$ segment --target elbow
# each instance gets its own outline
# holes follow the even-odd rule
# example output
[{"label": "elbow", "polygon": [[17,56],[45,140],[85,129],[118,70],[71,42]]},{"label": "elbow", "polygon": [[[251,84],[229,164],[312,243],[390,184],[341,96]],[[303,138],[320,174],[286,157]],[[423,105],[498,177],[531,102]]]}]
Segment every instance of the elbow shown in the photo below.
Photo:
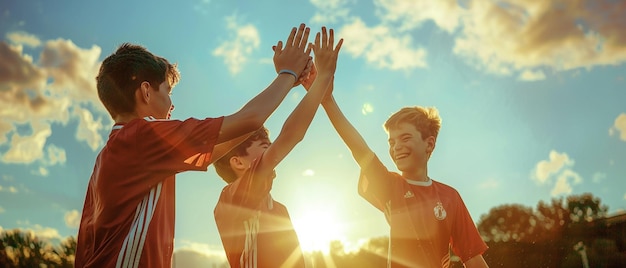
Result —
[{"label": "elbow", "polygon": [[245,126],[247,132],[255,131],[263,127],[265,122],[266,118],[265,118],[257,113],[251,112],[247,112],[243,114],[241,114],[240,121],[241,125]]}]

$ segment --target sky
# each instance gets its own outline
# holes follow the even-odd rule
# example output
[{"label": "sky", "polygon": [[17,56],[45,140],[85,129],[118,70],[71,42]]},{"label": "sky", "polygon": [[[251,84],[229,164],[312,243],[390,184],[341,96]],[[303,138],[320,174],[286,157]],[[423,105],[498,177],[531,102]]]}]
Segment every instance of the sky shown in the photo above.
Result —
[{"label": "sky", "polygon": [[[429,167],[429,177],[458,189],[475,223],[492,208],[508,203],[534,207],[539,202],[588,192],[601,199],[612,215],[626,211],[626,30],[626,2],[610,0],[483,1],[323,0],[297,1],[237,1],[195,0],[173,1],[51,1],[7,0],[0,2],[0,202],[0,230],[23,229],[53,241],[76,235],[87,185],[96,156],[111,130],[112,120],[96,96],[95,77],[101,61],[125,41],[141,45],[177,64],[183,78],[173,91],[174,119],[216,117],[234,113],[275,79],[271,46],[287,38],[291,28],[305,22],[316,33],[323,25],[335,29],[337,37],[344,38],[336,73],[334,95],[343,112],[390,170],[396,170],[388,154],[387,136],[381,124],[394,112],[405,106],[435,106],[442,116],[442,126]],[[303,141],[280,163],[272,191],[273,198],[287,206],[304,250],[325,250],[329,240],[340,240],[352,246],[368,238],[388,235],[389,230],[383,215],[357,195],[358,166],[320,108]],[[214,256],[222,256],[222,247],[213,217],[213,209],[224,183],[210,166],[207,172],[186,172],[177,176],[176,230],[175,250],[192,250]],[[301,86],[293,89],[265,124],[273,138],[305,92]]]}]

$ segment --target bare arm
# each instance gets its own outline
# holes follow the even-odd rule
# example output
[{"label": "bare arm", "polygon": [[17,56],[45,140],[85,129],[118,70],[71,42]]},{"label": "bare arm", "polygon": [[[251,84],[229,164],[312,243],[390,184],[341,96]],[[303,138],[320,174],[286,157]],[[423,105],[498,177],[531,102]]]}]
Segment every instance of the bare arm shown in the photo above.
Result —
[{"label": "bare arm", "polygon": [[339,51],[344,40],[340,40],[334,48],[334,31],[331,29],[328,35],[325,27],[322,27],[321,40],[320,39],[320,33],[317,34],[313,45],[313,49],[315,56],[315,62],[319,70],[319,76],[313,83],[311,89],[303,98],[286,120],[278,136],[265,152],[263,158],[257,171],[260,176],[272,172],[278,164],[303,138],[317,110],[334,75]]},{"label": "bare arm", "polygon": [[[238,111],[224,118],[217,141],[219,143],[232,139],[249,132],[259,129],[284,99],[287,94],[297,82],[294,76],[288,73],[278,74],[278,75],[270,85],[247,103]],[[303,24],[297,29],[294,27],[291,32],[283,49],[282,41],[279,41],[274,50],[274,55],[273,60],[277,71],[285,69],[293,71],[299,76],[305,68],[310,57],[310,48],[307,49],[308,37],[310,29]]]},{"label": "bare arm", "polygon": [[465,262],[464,265],[467,268],[487,268],[489,267],[485,261],[482,255],[478,255],[474,257]]},{"label": "bare arm", "polygon": [[[361,135],[348,120],[342,112],[336,102],[332,94],[334,84],[332,80],[324,98],[322,104],[333,126],[338,133],[340,137],[348,147],[352,153],[353,157],[361,167],[365,167],[374,158],[375,154],[369,147]],[[317,73],[315,66],[313,66],[309,76],[301,83],[308,91],[311,86],[312,81],[315,81]]]}]

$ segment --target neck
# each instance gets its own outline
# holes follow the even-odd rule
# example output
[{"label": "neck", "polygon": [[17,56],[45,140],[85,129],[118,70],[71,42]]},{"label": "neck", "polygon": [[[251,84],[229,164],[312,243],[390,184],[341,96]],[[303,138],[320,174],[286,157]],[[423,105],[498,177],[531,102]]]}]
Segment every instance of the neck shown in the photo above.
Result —
[{"label": "neck", "polygon": [[406,179],[416,181],[420,181],[425,182],[429,180],[426,168],[423,169],[410,172],[402,172],[402,176]]}]

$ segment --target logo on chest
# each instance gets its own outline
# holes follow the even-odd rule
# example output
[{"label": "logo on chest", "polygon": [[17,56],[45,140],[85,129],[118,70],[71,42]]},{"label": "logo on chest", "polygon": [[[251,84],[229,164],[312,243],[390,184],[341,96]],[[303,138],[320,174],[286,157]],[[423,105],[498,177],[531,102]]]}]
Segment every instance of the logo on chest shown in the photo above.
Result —
[{"label": "logo on chest", "polygon": [[445,219],[447,215],[446,211],[441,202],[437,202],[437,204],[434,208],[434,215],[437,220],[443,220]]}]

